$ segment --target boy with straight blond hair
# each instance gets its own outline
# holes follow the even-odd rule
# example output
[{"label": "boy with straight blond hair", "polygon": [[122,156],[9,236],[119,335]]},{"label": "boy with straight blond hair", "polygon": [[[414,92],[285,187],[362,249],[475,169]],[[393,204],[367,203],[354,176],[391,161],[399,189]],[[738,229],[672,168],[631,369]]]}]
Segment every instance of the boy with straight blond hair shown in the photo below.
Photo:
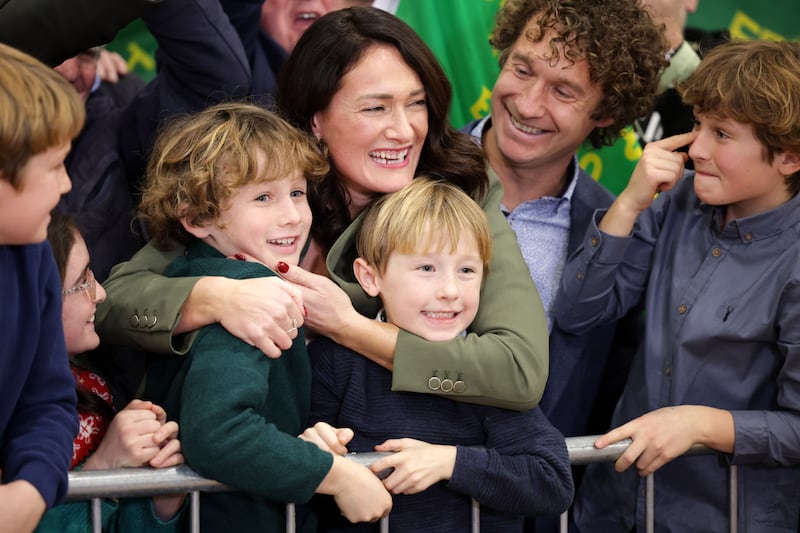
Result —
[{"label": "boy with straight blond hair", "polygon": [[[391,391],[391,372],[325,337],[310,344],[313,373],[311,420],[352,429],[344,438],[352,452],[395,452],[370,466],[375,473],[391,470],[383,485],[394,495],[394,508],[388,520],[393,531],[469,532],[472,498],[481,504],[480,527],[486,531],[522,532],[523,514],[558,514],[568,507],[574,491],[564,439],[537,408],[524,413],[454,401],[444,397]],[[446,341],[465,333],[477,313],[482,282],[491,262],[492,240],[486,217],[481,208],[456,186],[440,180],[418,176],[402,190],[382,198],[367,209],[357,240],[358,257],[354,262],[354,273],[367,294],[380,297],[384,307],[377,317],[430,341]],[[429,387],[447,393],[462,393],[467,386],[458,375],[433,369]],[[320,520],[325,531],[349,531],[335,510],[322,510]]]},{"label": "boy with straight blond hair", "polygon": [[[645,530],[644,476],[655,472],[655,530],[679,532],[728,530],[728,465],[738,465],[738,530],[744,531],[796,532],[800,510],[800,324],[800,78],[800,42],[741,41],[723,44],[711,50],[679,91],[696,116],[694,131],[648,144],[625,190],[605,213],[598,210],[581,249],[566,266],[556,318],[574,333],[620,315],[643,296],[646,300],[646,334],[612,421],[614,429],[596,441],[598,449],[628,437],[633,441],[615,464],[597,464],[588,469],[575,504],[575,520],[581,532]],[[720,451],[724,456],[680,457],[695,443]],[[695,171],[683,173],[687,157],[693,159]],[[688,156],[675,150],[689,144]]]},{"label": "boy with straight blond hair", "polygon": [[0,388],[0,513],[4,528],[13,531],[30,531],[35,527],[44,511],[60,501],[66,493],[73,438],[78,429],[74,383],[68,364],[61,319],[61,281],[51,250],[46,240],[50,212],[71,186],[63,162],[85,119],[83,104],[69,83],[51,68],[14,48],[0,44],[0,215]]}]

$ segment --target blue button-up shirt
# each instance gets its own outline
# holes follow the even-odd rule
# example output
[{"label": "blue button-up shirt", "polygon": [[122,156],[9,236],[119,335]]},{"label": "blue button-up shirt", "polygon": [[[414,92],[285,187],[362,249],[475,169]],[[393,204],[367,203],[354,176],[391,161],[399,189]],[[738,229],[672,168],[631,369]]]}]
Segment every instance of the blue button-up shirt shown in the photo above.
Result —
[{"label": "blue button-up shirt", "polygon": [[[735,429],[735,449],[730,461],[739,465],[739,532],[797,531],[800,502],[800,394],[800,196],[770,211],[721,225],[724,210],[701,203],[694,193],[691,173],[672,190],[662,194],[639,216],[631,237],[621,238],[601,233],[596,225],[603,213],[598,212],[579,253],[572,257],[565,268],[561,297],[556,301],[555,316],[562,328],[577,332],[596,324],[620,317],[646,293],[646,334],[614,416],[614,427],[659,407],[682,404],[706,405],[732,411]],[[700,456],[675,459],[655,473],[656,531],[727,531],[727,512],[728,462],[718,456]],[[595,465],[587,471],[574,513],[581,531],[629,531],[634,524],[644,531],[644,500],[642,484],[634,468],[617,475],[611,463]]]},{"label": "blue button-up shirt", "polygon": [[[501,203],[501,208],[516,235],[523,256],[538,291],[544,307],[548,324],[548,330],[552,331],[551,312],[566,261],[571,219],[570,215],[571,201],[578,179],[580,168],[575,157],[571,168],[573,172],[568,186],[560,197],[544,197],[520,203],[514,210],[510,211]],[[483,133],[491,124],[489,115],[476,124],[469,132],[475,141],[480,145]]]}]

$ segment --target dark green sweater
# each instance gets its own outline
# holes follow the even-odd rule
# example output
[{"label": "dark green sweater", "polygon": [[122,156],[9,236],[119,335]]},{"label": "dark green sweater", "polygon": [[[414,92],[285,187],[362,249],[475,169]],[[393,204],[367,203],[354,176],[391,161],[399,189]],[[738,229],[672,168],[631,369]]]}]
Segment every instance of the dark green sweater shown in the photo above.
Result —
[{"label": "dark green sweater", "polygon": [[[155,360],[148,372],[147,394],[153,399],[162,402],[170,417],[179,421],[183,452],[189,465],[202,475],[234,487],[240,492],[202,494],[201,500],[201,529],[205,532],[285,531],[285,502],[307,502],[332,466],[332,455],[296,437],[306,428],[310,401],[310,366],[301,330],[292,347],[276,359],[267,358],[260,350],[232,336],[219,325],[203,327],[198,335],[188,357]],[[227,260],[216,249],[196,240],[189,247],[185,256],[174,260],[165,274],[169,276],[215,275],[239,279],[276,275],[261,264]],[[298,531],[313,531],[313,523],[298,506]]]}]

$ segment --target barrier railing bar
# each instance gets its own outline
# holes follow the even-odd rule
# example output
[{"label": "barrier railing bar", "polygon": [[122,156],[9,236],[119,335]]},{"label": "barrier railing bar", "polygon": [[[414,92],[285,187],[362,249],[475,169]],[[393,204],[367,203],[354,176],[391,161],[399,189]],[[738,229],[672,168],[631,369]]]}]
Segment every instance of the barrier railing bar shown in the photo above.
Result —
[{"label": "barrier railing bar", "polygon": [[[180,465],[164,469],[138,468],[129,468],[113,470],[79,471],[69,473],[68,501],[91,500],[93,532],[100,533],[102,516],[101,498],[123,498],[188,492],[190,496],[190,532],[199,533],[199,506],[200,492],[220,492],[233,490],[220,482],[202,477],[187,465]],[[628,439],[614,443],[601,450],[595,448],[594,443],[598,436],[567,437],[566,442],[571,465],[582,465],[616,460],[633,441]],[[732,465],[730,469],[729,500],[730,533],[738,533],[738,474],[736,466]],[[646,479],[646,532],[654,532],[654,484],[652,473]],[[348,454],[347,458],[367,466],[389,453],[383,452]],[[472,500],[472,533],[480,532],[480,505]],[[295,504],[287,504],[287,533],[295,533]],[[683,455],[702,455],[716,452],[704,446],[695,445]],[[560,516],[560,532],[566,533],[568,524],[568,511]],[[380,521],[380,533],[388,533],[388,517]],[[378,477],[385,477],[389,472],[381,472]]]},{"label": "barrier railing bar", "polygon": [[730,465],[729,468],[730,477],[729,482],[729,511],[730,533],[737,533],[738,529],[738,469],[737,465]]},{"label": "barrier railing bar", "polygon": [[101,533],[102,527],[102,500],[99,498],[94,498],[91,500],[92,516],[92,525],[94,533]]},{"label": "barrier railing bar", "polygon": [[296,529],[296,507],[294,503],[290,503],[286,505],[286,533],[295,533]]},{"label": "barrier railing bar", "polygon": [[646,510],[645,523],[646,533],[654,533],[654,476],[651,472],[646,478]]},{"label": "barrier railing bar", "polygon": [[191,492],[190,493],[190,529],[191,533],[199,533],[200,529],[200,491],[196,490]]}]

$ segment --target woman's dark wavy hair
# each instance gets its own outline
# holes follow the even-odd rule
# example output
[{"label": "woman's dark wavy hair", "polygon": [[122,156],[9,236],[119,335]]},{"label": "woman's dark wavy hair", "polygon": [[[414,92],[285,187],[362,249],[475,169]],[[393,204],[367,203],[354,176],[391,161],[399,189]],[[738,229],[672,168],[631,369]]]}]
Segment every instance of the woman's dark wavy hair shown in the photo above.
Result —
[{"label": "woman's dark wavy hair", "polygon": [[[70,253],[76,242],[76,236],[80,234],[79,229],[73,218],[56,210],[51,213],[51,220],[48,226],[47,238],[51,247],[63,286],[65,281],[66,269]],[[77,406],[78,412],[98,414],[102,416],[113,417],[114,413],[109,404],[102,398],[88,389],[81,386],[76,381]],[[70,365],[77,368],[88,369],[76,357],[70,357]]]},{"label": "woman's dark wavy hair", "polygon": [[[432,52],[411,27],[397,17],[377,8],[353,7],[326,14],[307,29],[299,40],[281,71],[277,99],[278,110],[291,124],[311,133],[313,116],[327,107],[340,87],[343,77],[354,68],[367,50],[374,45],[389,45],[395,47],[408,65],[417,73],[426,91],[429,127],[416,173],[439,176],[456,185],[478,202],[482,199],[489,187],[482,150],[466,134],[458,131],[450,125],[448,116],[452,92],[445,73]],[[315,222],[312,226],[312,236],[325,254],[351,221],[348,209],[350,198],[333,165],[329,177],[309,188],[309,199]]]},{"label": "woman's dark wavy hair", "polygon": [[594,148],[614,144],[623,128],[649,113],[655,101],[660,74],[667,65],[665,57],[668,46],[661,27],[656,26],[638,0],[508,0],[497,13],[495,27],[489,43],[500,52],[500,67],[504,65],[514,44],[534,16],[539,16],[536,24],[526,32],[525,37],[536,43],[545,37],[548,31],[554,32],[549,42],[552,62],[557,62],[562,54],[561,46],[566,60],[573,62],[586,60],[591,81],[601,87],[603,96],[592,116],[595,121],[612,117],[613,123],[608,127],[594,129],[588,137]]}]

